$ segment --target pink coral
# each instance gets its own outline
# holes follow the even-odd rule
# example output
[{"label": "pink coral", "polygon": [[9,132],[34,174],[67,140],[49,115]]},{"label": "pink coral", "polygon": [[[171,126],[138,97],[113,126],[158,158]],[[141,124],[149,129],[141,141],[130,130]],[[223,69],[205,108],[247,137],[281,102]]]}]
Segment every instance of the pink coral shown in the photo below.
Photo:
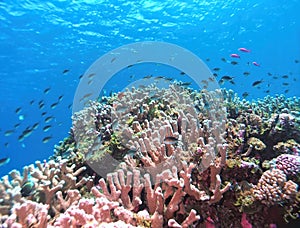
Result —
[{"label": "pink coral", "polygon": [[297,184],[290,180],[290,181],[286,182],[286,176],[283,171],[282,171],[278,169],[271,169],[273,170],[268,170],[264,172],[259,181],[257,185],[253,188],[254,197],[262,203],[268,205],[275,205],[275,204],[292,198],[296,195],[297,191]]},{"label": "pink coral", "polygon": [[30,201],[26,201],[26,202],[20,205],[15,205],[13,209],[12,210],[12,215],[7,218],[6,223],[9,227],[31,227],[33,226],[41,228],[46,228],[47,226],[48,218],[49,220],[48,213],[49,205],[40,204],[35,202]]}]

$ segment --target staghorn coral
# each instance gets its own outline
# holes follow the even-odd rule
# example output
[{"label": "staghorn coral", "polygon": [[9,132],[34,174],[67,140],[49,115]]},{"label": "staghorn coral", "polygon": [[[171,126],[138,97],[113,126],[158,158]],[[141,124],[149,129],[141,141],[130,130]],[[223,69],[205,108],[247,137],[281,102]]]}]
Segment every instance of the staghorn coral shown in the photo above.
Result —
[{"label": "staghorn coral", "polygon": [[38,203],[28,200],[21,204],[15,204],[13,208],[12,209],[12,215],[8,217],[4,223],[7,227],[34,227],[45,228],[47,227],[48,219],[49,219],[48,212],[49,205]]}]

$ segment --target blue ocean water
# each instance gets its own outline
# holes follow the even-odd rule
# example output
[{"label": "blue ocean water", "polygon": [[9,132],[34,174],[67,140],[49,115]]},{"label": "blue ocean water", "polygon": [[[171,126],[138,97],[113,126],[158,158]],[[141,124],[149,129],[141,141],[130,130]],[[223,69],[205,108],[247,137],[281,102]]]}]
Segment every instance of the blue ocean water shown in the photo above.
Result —
[{"label": "blue ocean water", "polygon": [[[300,2],[296,0],[235,1],[231,0],[205,1],[201,0],[187,1],[153,1],[149,0],[131,1],[81,0],[25,1],[1,0],[0,6],[0,158],[10,157],[10,162],[0,167],[0,177],[13,169],[19,169],[38,160],[47,159],[53,152],[54,145],[67,136],[71,125],[71,105],[80,77],[96,59],[107,52],[122,45],[140,41],[161,41],[173,43],[189,50],[201,58],[211,70],[219,67],[217,79],[225,75],[232,76],[234,84],[226,82],[220,86],[236,91],[241,97],[246,91],[249,95],[246,99],[255,99],[270,95],[283,94],[288,97],[294,96],[299,97],[300,53],[300,19],[299,14]],[[173,74],[172,70],[168,72],[150,69],[141,69],[137,67],[132,73],[141,77],[153,74]],[[117,84],[108,85],[114,93],[129,81],[119,79]],[[23,132],[31,128],[35,124],[39,126],[24,140],[18,139]],[[242,53],[237,50],[242,47],[250,49],[251,53]],[[259,86],[253,87],[252,82],[263,80]],[[241,55],[238,59],[229,56],[234,53]],[[45,123],[46,117],[54,117],[50,122]],[[43,127],[51,125],[50,129],[45,133]],[[46,137],[52,137],[48,142],[41,142]],[[261,66],[256,66],[251,63],[256,61]],[[230,62],[235,61],[239,63],[235,65]],[[245,77],[245,72],[251,73]]]}]

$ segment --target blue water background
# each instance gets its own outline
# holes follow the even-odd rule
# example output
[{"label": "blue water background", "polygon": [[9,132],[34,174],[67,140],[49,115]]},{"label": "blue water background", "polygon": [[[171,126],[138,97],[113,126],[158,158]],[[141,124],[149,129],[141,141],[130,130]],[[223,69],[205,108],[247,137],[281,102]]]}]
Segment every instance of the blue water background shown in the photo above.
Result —
[{"label": "blue water background", "polygon": [[[158,1],[145,0],[133,1],[104,1],[83,0],[29,1],[1,0],[0,5],[0,149],[0,158],[11,157],[10,163],[0,167],[0,177],[15,168],[21,170],[23,166],[49,157],[53,152],[53,146],[68,135],[71,124],[71,106],[76,88],[79,82],[79,78],[95,60],[107,52],[122,45],[140,41],[164,41],[179,45],[198,55],[211,68],[221,68],[218,79],[224,75],[234,76],[235,86],[227,81],[222,87],[234,89],[240,96],[245,92],[249,93],[248,99],[264,98],[268,89],[270,95],[284,94],[288,97],[295,96],[299,97],[299,84],[300,64],[294,61],[300,59],[300,19],[299,14],[300,0],[271,0],[257,1],[253,0],[225,1],[176,1],[172,0]],[[25,128],[37,122],[41,124],[31,135],[22,142],[18,142],[18,137]],[[42,129],[46,124],[41,116],[41,112],[47,112],[45,117],[54,115],[55,119],[50,122],[52,127],[46,134]],[[238,65],[233,65],[220,59],[235,60],[229,57],[233,52],[242,55]],[[154,73],[145,69],[133,73],[142,77]],[[120,85],[111,85],[112,90],[117,90],[118,86],[125,86],[129,82],[119,80]],[[260,88],[250,86],[254,81],[263,79]],[[241,47],[251,49],[251,53],[240,53],[237,49]],[[56,102],[62,94],[63,98],[54,110],[49,106]],[[44,100],[46,106],[41,110],[37,107],[40,100]],[[5,130],[16,129],[12,135],[4,136]],[[47,136],[54,137],[47,143],[42,143],[42,139]],[[52,87],[47,95],[43,93],[47,87]],[[16,115],[15,110],[22,106],[22,111]],[[252,65],[253,61],[259,62],[260,67]],[[250,72],[249,76],[244,76],[242,72]],[[155,72],[155,74],[168,74],[165,72]],[[20,122],[18,129],[13,126]],[[280,77],[288,74],[286,79]],[[62,72],[69,69],[67,73]]]}]

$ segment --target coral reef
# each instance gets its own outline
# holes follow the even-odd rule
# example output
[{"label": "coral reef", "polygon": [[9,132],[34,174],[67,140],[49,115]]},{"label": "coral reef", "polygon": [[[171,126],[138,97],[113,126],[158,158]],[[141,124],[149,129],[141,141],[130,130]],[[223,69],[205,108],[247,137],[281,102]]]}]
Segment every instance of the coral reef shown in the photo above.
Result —
[{"label": "coral reef", "polygon": [[133,88],[113,95],[101,101],[91,101],[89,106],[74,114],[70,135],[57,145],[53,155],[48,160],[24,167],[22,176],[16,169],[0,181],[0,205],[1,223],[3,227],[159,227],[255,227],[282,226],[299,222],[300,180],[299,176],[300,120],[299,115],[300,103],[297,98],[287,98],[283,96],[269,97],[252,102],[241,100],[232,90],[196,91],[173,84],[168,88],[158,88],[153,85],[140,88]]},{"label": "coral reef", "polygon": [[91,177],[80,177],[79,181],[77,177],[87,168],[85,166],[75,170],[75,165],[69,166],[67,164],[67,160],[62,160],[59,162],[55,162],[51,160],[48,162],[44,161],[44,164],[37,160],[34,167],[34,165],[27,166],[23,168],[23,177],[17,169],[10,172],[11,181],[9,181],[9,177],[7,176],[2,177],[2,181],[0,182],[1,192],[1,216],[8,216],[13,206],[22,204],[31,201],[47,205],[49,206],[49,214],[53,215],[60,212],[61,205],[56,203],[57,201],[57,194],[72,189],[78,189],[92,187],[93,182]]}]

